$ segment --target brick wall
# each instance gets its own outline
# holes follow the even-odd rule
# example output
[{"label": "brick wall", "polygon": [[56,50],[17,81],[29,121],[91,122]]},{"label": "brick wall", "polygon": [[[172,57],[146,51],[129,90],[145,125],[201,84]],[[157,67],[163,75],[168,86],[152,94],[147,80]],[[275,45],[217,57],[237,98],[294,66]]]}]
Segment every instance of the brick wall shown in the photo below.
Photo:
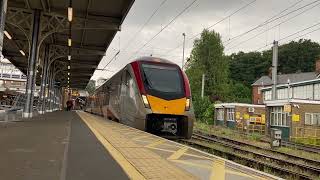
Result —
[{"label": "brick wall", "polygon": [[320,73],[320,59],[316,61],[315,66],[315,70],[319,75]]},{"label": "brick wall", "polygon": [[294,121],[294,119],[292,119],[291,130],[291,136],[294,137],[315,137],[320,138],[320,126],[310,125],[305,125],[305,113],[320,113],[320,105],[312,104],[302,104],[292,103],[296,105],[297,106],[292,106],[292,115],[298,115],[299,117],[299,121]]},{"label": "brick wall", "polygon": [[255,85],[253,86],[252,87],[252,104],[263,104],[263,101],[262,92],[259,92],[259,88],[264,86],[259,86]]}]

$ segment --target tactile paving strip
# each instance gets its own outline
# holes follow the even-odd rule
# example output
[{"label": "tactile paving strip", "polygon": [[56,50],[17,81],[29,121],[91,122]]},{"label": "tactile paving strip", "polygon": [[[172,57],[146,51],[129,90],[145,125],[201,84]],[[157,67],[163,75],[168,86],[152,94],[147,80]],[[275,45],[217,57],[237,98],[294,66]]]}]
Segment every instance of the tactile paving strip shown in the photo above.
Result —
[{"label": "tactile paving strip", "polygon": [[148,149],[143,146],[136,144],[129,139],[123,134],[131,132],[135,134],[135,130],[117,123],[109,121],[104,121],[96,117],[86,113],[78,112],[82,119],[83,119],[99,132],[103,137],[119,151],[146,179],[181,179],[185,180],[192,179],[198,179],[186,171],[181,169],[160,156]]}]

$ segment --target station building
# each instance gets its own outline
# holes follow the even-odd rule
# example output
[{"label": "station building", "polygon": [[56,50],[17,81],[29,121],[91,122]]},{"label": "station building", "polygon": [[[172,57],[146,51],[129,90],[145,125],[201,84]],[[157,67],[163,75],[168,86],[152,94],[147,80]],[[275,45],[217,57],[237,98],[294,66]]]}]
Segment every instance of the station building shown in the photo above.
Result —
[{"label": "station building", "polygon": [[276,88],[276,99],[272,99],[272,80],[268,76],[264,76],[257,80],[253,85],[253,103],[266,105],[266,118],[267,120],[266,125],[268,129],[273,128],[282,129],[282,138],[287,139],[296,139],[303,138],[320,139],[320,59],[316,63],[316,67],[314,72],[308,72],[289,74],[282,74],[278,75],[278,84]]},{"label": "station building", "polygon": [[252,133],[254,133],[252,132],[264,134],[265,133],[266,125],[265,105],[258,105],[239,103],[221,103],[219,104],[215,104],[215,114],[214,121],[215,125],[224,126],[229,128],[236,129],[243,132]]}]

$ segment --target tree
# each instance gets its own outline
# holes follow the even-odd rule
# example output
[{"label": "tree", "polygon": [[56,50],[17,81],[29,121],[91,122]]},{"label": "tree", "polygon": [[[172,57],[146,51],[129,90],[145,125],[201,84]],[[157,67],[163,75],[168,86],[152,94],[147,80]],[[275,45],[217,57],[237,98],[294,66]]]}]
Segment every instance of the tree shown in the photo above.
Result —
[{"label": "tree", "polygon": [[201,81],[203,72],[206,76],[205,87],[205,94],[209,96],[211,99],[222,100],[227,98],[228,90],[228,78],[229,71],[227,58],[224,56],[223,52],[224,48],[221,39],[220,35],[214,31],[210,31],[206,29],[201,33],[200,39],[195,39],[194,44],[188,64],[186,72],[190,80],[190,85],[194,96],[200,96],[201,92]]},{"label": "tree", "polygon": [[292,41],[279,47],[279,72],[283,73],[284,74],[291,73],[295,73],[299,71],[304,72],[309,72],[314,71],[315,61],[319,58],[320,52],[320,45],[317,43],[310,40],[306,40],[300,39],[298,42]]},{"label": "tree", "polygon": [[237,82],[240,82],[249,87],[251,86],[251,85],[255,80],[263,75],[267,74],[271,61],[265,58],[268,57],[259,52],[250,52],[248,53],[240,52],[236,54],[232,54],[229,58],[230,62],[230,78]]},{"label": "tree", "polygon": [[89,80],[89,81],[85,89],[91,96],[94,92],[96,88],[95,87],[95,80]]},{"label": "tree", "polygon": [[[305,40],[301,39],[295,43],[295,41],[279,46],[279,52],[278,61],[279,65],[278,69],[278,73],[286,74],[289,73],[295,73],[299,71],[304,72],[309,72],[314,71],[315,60],[319,59],[320,51],[320,45],[317,43],[310,40]],[[233,54],[229,56],[231,77],[235,81],[244,83],[248,87],[256,80],[262,76],[267,75],[272,62],[272,50],[266,50],[261,53],[259,52],[247,52],[249,53],[240,52]]]}]

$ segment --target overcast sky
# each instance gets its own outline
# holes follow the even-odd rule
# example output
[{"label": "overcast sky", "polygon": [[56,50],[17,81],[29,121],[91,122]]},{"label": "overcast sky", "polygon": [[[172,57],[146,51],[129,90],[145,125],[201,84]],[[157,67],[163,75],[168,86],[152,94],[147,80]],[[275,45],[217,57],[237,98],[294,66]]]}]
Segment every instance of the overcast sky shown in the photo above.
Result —
[{"label": "overcast sky", "polygon": [[[243,51],[263,50],[271,47],[270,43],[274,40],[281,40],[278,44],[283,44],[289,41],[312,31],[314,32],[304,36],[302,38],[312,39],[313,41],[320,42],[320,22],[320,0],[214,0],[197,0],[180,16],[166,28],[164,28],[170,21],[195,0],[135,0],[135,1],[123,24],[120,32],[118,32],[108,49],[105,56],[99,65],[99,68],[103,68],[114,56],[120,49],[120,53],[116,57],[106,68],[108,71],[96,71],[91,79],[105,78],[109,78],[120,69],[137,57],[153,55],[154,56],[166,58],[180,65],[182,62],[182,46],[183,38],[182,33],[186,33],[186,41],[185,56],[188,57],[193,46],[194,39],[190,39],[199,33],[205,28],[210,27],[224,18],[224,20],[211,28],[220,34],[225,47],[225,54],[230,54],[234,52]],[[149,22],[144,27],[141,32],[139,31],[153,13],[158,7],[159,9]],[[244,35],[234,39],[233,38],[259,25],[260,27]],[[250,2],[254,2],[234,14],[234,12]],[[267,19],[274,17],[273,22],[263,24]],[[150,39],[158,33],[162,29],[164,30],[150,42]],[[230,18],[226,18],[229,14],[233,14]],[[287,8],[287,10],[280,14],[279,13]],[[292,34],[294,35],[287,38],[286,37]],[[294,34],[294,33],[301,31],[300,33]]]}]

